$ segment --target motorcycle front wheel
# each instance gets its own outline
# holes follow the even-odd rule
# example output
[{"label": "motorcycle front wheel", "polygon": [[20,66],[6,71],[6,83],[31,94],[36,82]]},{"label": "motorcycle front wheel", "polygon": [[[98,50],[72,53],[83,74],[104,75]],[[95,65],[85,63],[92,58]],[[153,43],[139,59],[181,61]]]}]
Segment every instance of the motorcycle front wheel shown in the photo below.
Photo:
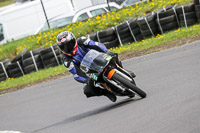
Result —
[{"label": "motorcycle front wheel", "polygon": [[117,73],[113,73],[115,74],[112,76],[112,79],[119,81],[121,83],[126,87],[130,89],[140,96],[140,97],[145,98],[146,97],[146,93],[139,88],[135,85],[134,85],[132,81],[125,79],[124,77]]}]

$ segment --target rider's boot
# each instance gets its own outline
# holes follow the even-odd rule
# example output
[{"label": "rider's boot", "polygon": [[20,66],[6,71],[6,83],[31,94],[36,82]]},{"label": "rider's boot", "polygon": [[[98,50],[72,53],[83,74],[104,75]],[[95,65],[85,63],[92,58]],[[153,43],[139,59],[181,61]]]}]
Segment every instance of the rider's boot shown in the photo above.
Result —
[{"label": "rider's boot", "polygon": [[107,97],[113,102],[116,102],[117,98],[114,94],[106,90],[103,90],[102,94]]}]

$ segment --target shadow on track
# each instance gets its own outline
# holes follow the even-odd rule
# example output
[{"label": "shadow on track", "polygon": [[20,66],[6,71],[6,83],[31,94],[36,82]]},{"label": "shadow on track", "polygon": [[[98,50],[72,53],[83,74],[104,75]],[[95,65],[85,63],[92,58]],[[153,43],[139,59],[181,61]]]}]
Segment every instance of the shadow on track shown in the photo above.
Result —
[{"label": "shadow on track", "polygon": [[128,98],[128,99],[123,100],[119,102],[109,105],[103,107],[90,111],[80,114],[67,118],[66,119],[62,121],[48,126],[41,129],[39,129],[31,133],[36,133],[38,132],[52,127],[61,125],[69,123],[83,119],[91,116],[105,112],[119,107],[132,103],[132,102],[140,100],[141,99],[132,99]]}]

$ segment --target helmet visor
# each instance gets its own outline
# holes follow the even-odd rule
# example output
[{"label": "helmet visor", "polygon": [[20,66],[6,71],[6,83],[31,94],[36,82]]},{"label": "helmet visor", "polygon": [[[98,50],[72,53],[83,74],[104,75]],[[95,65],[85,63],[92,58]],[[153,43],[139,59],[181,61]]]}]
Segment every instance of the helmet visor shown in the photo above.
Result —
[{"label": "helmet visor", "polygon": [[74,51],[74,47],[76,43],[76,40],[74,39],[69,40],[71,41],[66,41],[61,43],[59,46],[62,51],[66,53],[70,54]]}]

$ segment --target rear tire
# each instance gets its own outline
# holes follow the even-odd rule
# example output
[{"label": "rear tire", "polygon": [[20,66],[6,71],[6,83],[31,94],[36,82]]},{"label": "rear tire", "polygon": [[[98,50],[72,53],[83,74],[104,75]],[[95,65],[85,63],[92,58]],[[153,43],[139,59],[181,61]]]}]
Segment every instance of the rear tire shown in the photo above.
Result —
[{"label": "rear tire", "polygon": [[120,75],[116,73],[112,76],[112,79],[119,81],[121,83],[126,87],[127,87],[139,95],[140,97],[145,98],[146,97],[146,93],[136,86],[130,81],[124,78]]}]

